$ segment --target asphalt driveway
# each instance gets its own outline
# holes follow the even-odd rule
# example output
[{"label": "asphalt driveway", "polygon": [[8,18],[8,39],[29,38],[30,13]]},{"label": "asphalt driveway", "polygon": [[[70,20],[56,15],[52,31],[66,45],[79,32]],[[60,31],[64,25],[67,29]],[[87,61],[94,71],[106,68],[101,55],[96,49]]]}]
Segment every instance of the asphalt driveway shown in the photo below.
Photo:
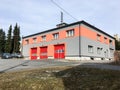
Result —
[{"label": "asphalt driveway", "polygon": [[9,72],[17,71],[22,70],[30,69],[39,68],[46,68],[58,66],[81,66],[86,67],[90,68],[88,67],[94,68],[109,69],[116,70],[120,70],[120,66],[116,66],[107,64],[105,64],[111,61],[92,61],[94,60],[88,61],[76,61],[60,60],[35,60],[31,61],[33,60],[29,60],[13,59],[0,59],[0,73]]},{"label": "asphalt driveway", "polygon": [[0,73],[8,72],[13,71],[23,70],[28,69],[41,68],[45,68],[55,66],[74,66],[79,65],[79,62],[69,62],[54,60],[27,60],[13,59],[0,59]]}]

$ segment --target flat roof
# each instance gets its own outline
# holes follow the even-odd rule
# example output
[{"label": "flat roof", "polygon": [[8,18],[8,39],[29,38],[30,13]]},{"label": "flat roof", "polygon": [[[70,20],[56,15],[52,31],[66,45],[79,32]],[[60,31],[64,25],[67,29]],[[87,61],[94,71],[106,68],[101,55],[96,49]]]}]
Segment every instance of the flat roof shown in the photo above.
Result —
[{"label": "flat roof", "polygon": [[44,31],[33,34],[26,36],[23,37],[23,39],[27,38],[41,34],[42,34],[53,31],[64,28],[75,25],[79,24],[83,24],[91,28],[95,29],[95,30],[104,34],[114,39],[116,39],[114,37],[107,33],[103,31],[92,25],[88,23],[83,20],[81,21],[76,22],[69,24],[68,24],[64,26],[51,29]]}]

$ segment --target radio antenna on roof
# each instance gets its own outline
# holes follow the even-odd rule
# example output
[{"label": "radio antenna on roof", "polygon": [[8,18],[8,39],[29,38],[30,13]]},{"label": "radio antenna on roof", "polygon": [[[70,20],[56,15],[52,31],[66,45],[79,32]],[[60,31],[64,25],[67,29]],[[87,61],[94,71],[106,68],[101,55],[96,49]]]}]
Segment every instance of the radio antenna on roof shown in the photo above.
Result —
[{"label": "radio antenna on roof", "polygon": [[68,24],[64,22],[63,19],[63,12],[61,10],[61,16],[60,20],[61,18],[60,24],[55,25],[58,27],[62,27],[67,25]]},{"label": "radio antenna on roof", "polygon": [[58,4],[53,0],[50,1],[59,8],[68,15],[76,21],[78,21],[78,19],[74,17],[67,11]]},{"label": "radio antenna on roof", "polygon": [[61,12],[61,25],[63,22],[63,12]]}]

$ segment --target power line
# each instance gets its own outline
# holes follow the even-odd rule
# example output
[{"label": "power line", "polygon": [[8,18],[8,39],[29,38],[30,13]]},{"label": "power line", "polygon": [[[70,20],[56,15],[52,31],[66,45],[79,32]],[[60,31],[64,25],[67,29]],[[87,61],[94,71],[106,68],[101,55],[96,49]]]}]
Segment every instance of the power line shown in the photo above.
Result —
[{"label": "power line", "polygon": [[56,5],[56,6],[62,10],[71,17],[75,20],[78,21],[78,19],[74,17],[68,12],[63,8],[55,2],[52,0],[51,1],[52,3]]}]

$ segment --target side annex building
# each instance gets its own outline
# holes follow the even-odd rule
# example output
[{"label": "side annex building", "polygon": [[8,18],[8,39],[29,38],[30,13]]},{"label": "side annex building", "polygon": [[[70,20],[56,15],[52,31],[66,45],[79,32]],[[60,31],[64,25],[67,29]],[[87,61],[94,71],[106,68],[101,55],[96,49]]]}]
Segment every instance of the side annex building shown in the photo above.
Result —
[{"label": "side annex building", "polygon": [[115,50],[115,38],[110,35],[94,26],[84,21],[80,21],[69,24],[67,24],[63,23],[56,26],[58,27],[48,30],[44,31],[30,35],[26,36],[22,38],[22,52],[25,58],[32,59],[30,60],[34,60],[41,59],[39,60],[50,59],[60,59],[79,60],[112,60],[113,58],[113,54]]}]

